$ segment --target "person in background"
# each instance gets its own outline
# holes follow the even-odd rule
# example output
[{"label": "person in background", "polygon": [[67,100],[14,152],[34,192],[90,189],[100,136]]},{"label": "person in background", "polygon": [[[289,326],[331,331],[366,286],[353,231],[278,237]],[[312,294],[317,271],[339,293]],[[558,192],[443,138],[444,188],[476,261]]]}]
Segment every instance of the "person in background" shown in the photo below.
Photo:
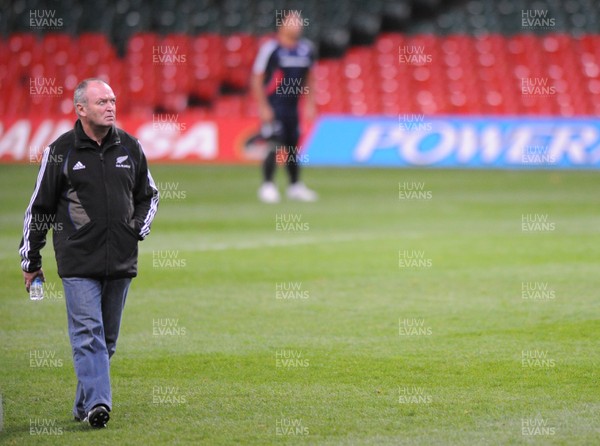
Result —
[{"label": "person in background", "polygon": [[315,52],[312,44],[302,37],[302,29],[306,22],[297,11],[289,11],[284,17],[277,17],[277,37],[265,42],[260,48],[254,63],[251,84],[253,93],[256,98],[261,122],[261,133],[264,138],[271,138],[275,145],[268,153],[263,163],[263,182],[258,192],[259,199],[266,203],[276,203],[280,201],[280,194],[273,180],[278,160],[286,163],[290,184],[287,190],[287,197],[292,200],[307,201],[317,201],[317,194],[308,188],[300,181],[299,148],[299,98],[305,95],[308,119],[313,119],[316,113],[312,68],[315,58]]}]

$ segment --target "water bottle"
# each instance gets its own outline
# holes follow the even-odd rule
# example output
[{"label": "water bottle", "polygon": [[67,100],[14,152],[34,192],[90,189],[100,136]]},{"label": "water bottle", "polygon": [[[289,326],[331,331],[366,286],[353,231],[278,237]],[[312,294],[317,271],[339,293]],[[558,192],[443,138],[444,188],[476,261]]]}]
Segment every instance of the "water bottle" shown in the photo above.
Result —
[{"label": "water bottle", "polygon": [[43,289],[43,283],[42,279],[38,276],[39,277],[35,277],[30,286],[30,300],[41,300],[44,298]]}]

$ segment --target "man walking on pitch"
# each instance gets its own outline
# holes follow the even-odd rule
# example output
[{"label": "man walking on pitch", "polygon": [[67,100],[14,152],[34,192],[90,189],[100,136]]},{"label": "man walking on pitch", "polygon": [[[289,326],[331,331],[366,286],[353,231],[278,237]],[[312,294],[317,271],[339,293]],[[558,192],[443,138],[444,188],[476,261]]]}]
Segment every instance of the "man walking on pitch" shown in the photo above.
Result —
[{"label": "man walking on pitch", "polygon": [[254,64],[251,83],[253,92],[258,102],[259,114],[262,125],[261,133],[263,138],[271,138],[276,145],[268,154],[263,164],[263,183],[258,192],[259,200],[268,203],[280,202],[279,192],[273,181],[277,160],[283,160],[287,167],[290,183],[287,193],[288,199],[304,201],[316,201],[317,194],[305,186],[299,179],[300,166],[298,160],[299,121],[298,104],[300,95],[305,95],[309,118],[313,118],[316,110],[313,90],[311,69],[315,57],[312,44],[306,39],[301,38],[302,28],[305,22],[297,11],[278,11],[282,14],[277,15],[277,38],[265,42],[259,50]]},{"label": "man walking on pitch", "polygon": [[44,247],[49,226],[39,222],[52,222],[53,242],[58,269],[64,287],[69,333],[77,382],[73,414],[77,421],[86,420],[93,427],[104,427],[108,421],[112,405],[109,366],[109,360],[115,352],[122,314],[131,279],[137,275],[138,242],[147,236],[158,206],[159,194],[148,168],[145,156],[138,140],[116,126],[116,98],[109,85],[98,79],[86,79],[77,86],[74,93],[74,105],[78,118],[73,129],[62,135],[44,151],[33,194],[25,213],[22,239],[19,250],[25,285],[27,291],[36,277],[44,279],[40,251]]}]

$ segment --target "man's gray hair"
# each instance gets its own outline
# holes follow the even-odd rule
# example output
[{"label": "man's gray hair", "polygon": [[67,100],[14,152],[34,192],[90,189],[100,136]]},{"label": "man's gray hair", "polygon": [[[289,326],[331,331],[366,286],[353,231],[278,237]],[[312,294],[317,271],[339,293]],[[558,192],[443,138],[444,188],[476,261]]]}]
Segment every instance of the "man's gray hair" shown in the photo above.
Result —
[{"label": "man's gray hair", "polygon": [[108,85],[105,81],[99,78],[87,78],[80,82],[77,86],[74,91],[74,102],[75,110],[77,113],[76,105],[79,104],[87,105],[87,98],[85,94],[87,87],[90,82],[101,82]]}]

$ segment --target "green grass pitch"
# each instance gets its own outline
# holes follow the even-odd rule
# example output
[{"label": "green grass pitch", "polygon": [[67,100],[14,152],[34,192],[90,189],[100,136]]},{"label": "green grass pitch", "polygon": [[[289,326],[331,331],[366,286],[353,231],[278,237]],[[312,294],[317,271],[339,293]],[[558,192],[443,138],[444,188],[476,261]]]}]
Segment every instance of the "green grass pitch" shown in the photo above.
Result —
[{"label": "green grass pitch", "polygon": [[[255,197],[260,177],[257,167],[189,166],[151,166],[164,195],[150,237],[140,245],[140,272],[128,296],[118,348],[112,363],[113,410],[108,429],[95,431],[70,420],[75,381],[66,329],[64,301],[51,246],[45,248],[46,300],[32,303],[23,289],[17,250],[23,215],[35,181],[36,166],[4,166],[0,167],[0,393],[2,400],[0,443],[57,445],[296,444],[353,445],[498,445],[510,444],[591,445],[600,443],[600,305],[599,292],[600,201],[597,172],[416,170],[311,168],[305,171],[305,181],[321,195],[319,203],[260,204]],[[282,189],[286,178],[281,168],[277,175]]]}]

